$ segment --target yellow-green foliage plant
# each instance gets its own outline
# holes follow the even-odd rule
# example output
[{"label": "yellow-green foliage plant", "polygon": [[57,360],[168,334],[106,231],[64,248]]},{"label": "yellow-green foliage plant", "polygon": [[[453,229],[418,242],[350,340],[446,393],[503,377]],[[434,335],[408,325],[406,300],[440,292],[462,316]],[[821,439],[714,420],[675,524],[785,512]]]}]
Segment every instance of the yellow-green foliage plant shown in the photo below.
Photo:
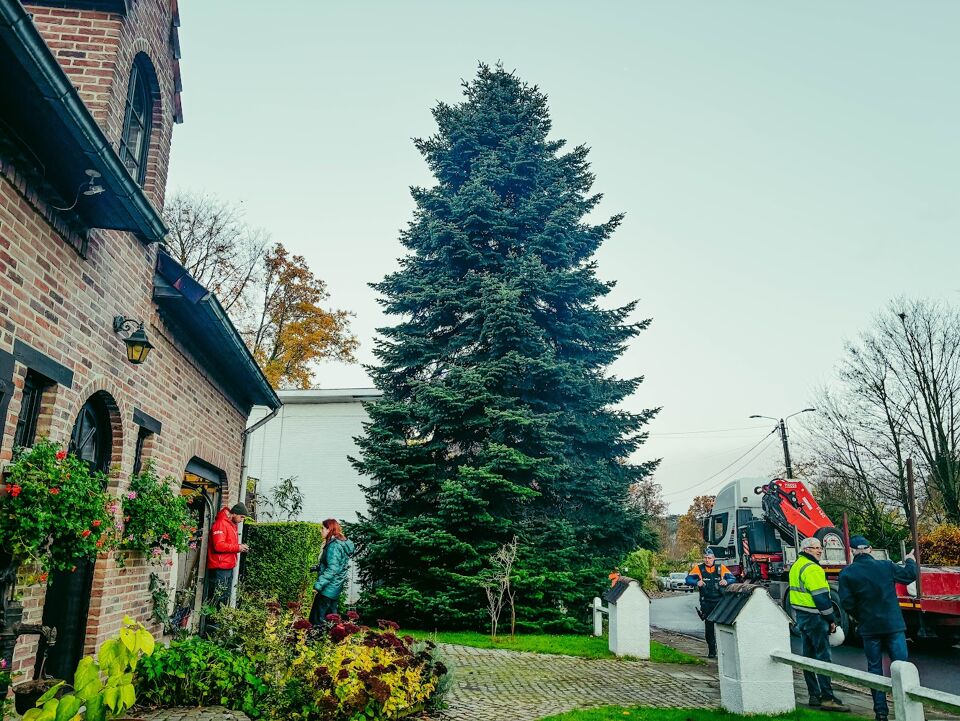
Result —
[{"label": "yellow-green foliage plant", "polygon": [[135,705],[136,699],[133,681],[133,673],[140,658],[153,653],[155,643],[153,635],[141,624],[126,616],[118,637],[105,641],[99,648],[96,659],[90,656],[85,657],[79,662],[74,678],[74,692],[61,695],[58,699],[63,682],[53,687],[37,701],[37,707],[26,712],[22,721],[102,721],[118,718]]}]

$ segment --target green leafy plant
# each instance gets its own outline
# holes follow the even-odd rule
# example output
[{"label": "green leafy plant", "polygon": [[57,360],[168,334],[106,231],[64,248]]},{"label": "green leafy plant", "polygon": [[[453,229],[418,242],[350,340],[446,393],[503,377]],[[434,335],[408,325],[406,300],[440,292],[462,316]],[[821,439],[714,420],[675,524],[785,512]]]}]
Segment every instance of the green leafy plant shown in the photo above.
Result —
[{"label": "green leafy plant", "polygon": [[624,558],[619,567],[620,571],[625,575],[638,580],[646,591],[657,591],[656,579],[653,575],[656,564],[656,554],[652,551],[641,547],[631,552]]},{"label": "green leafy plant", "polygon": [[[0,658],[0,689],[6,690],[12,682],[13,677],[18,674],[11,671],[5,658]],[[0,699],[0,719],[7,719],[13,704],[11,700],[4,694]]]},{"label": "green leafy plant", "polygon": [[277,599],[282,603],[299,601],[314,579],[309,569],[317,560],[322,549],[323,541],[320,524],[302,522],[254,523],[248,521],[245,525],[245,541],[250,549],[245,558],[242,588],[248,594]]},{"label": "green leafy plant", "polygon": [[154,652],[155,642],[153,636],[141,624],[126,616],[118,638],[106,640],[99,648],[96,659],[90,656],[82,658],[74,675],[74,692],[60,695],[64,682],[59,683],[47,691],[37,702],[37,707],[28,711],[22,721],[104,721],[120,717],[137,702],[133,679],[133,673],[140,657],[148,657]]},{"label": "green leafy plant", "polygon": [[7,467],[0,500],[0,546],[18,563],[34,561],[42,572],[38,580],[45,581],[49,569],[71,570],[79,559],[92,558],[99,552],[109,550],[114,540],[114,520],[111,515],[110,500],[105,491],[108,479],[103,473],[91,471],[87,463],[48,440],[40,440],[31,448],[18,448],[11,464]]},{"label": "green leafy plant", "polygon": [[170,551],[184,552],[194,542],[193,537],[197,529],[196,520],[189,510],[186,498],[171,488],[172,479],[159,477],[152,462],[147,461],[140,472],[131,476],[128,491],[121,497],[125,525],[123,533],[122,547],[129,550],[148,552],[156,559]]},{"label": "green leafy plant", "polygon": [[137,691],[141,703],[158,706],[188,706],[221,705],[244,713],[253,718],[261,718],[264,714],[269,688],[257,672],[255,660],[215,643],[194,636],[182,641],[175,641],[165,648],[159,648],[155,654],[141,663],[136,672]]}]

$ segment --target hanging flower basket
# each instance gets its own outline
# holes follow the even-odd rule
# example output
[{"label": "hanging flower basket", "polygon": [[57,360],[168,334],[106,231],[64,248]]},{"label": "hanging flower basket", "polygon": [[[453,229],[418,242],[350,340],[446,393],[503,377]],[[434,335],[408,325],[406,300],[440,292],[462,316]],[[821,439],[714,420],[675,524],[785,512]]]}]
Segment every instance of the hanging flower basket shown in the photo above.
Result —
[{"label": "hanging flower basket", "polygon": [[4,473],[3,493],[0,497],[0,546],[10,558],[6,567],[32,562],[39,568],[38,582],[45,582],[49,569],[72,570],[79,559],[94,558],[99,552],[109,550],[113,542],[112,519],[108,510],[107,479],[104,474],[91,471],[87,463],[47,440],[41,440],[31,449],[17,449],[13,460]]}]

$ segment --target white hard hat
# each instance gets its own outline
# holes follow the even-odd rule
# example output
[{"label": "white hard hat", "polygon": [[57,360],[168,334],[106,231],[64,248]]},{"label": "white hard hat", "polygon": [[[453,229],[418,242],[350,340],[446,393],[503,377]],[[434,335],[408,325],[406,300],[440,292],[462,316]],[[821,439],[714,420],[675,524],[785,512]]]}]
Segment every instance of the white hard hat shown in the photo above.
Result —
[{"label": "white hard hat", "polygon": [[845,635],[841,626],[837,625],[835,631],[828,635],[829,646],[834,647],[841,646],[845,640]]}]

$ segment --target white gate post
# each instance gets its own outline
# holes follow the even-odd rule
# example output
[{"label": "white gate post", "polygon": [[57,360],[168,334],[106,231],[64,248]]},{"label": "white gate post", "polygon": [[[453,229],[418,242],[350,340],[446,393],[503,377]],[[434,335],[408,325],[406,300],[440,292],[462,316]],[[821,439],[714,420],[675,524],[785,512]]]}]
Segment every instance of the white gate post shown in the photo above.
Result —
[{"label": "white gate post", "polygon": [[593,636],[598,637],[602,637],[603,633],[603,623],[602,619],[603,609],[601,600],[598,596],[593,599]]},{"label": "white gate post", "polygon": [[904,661],[895,661],[891,664],[892,692],[894,707],[894,716],[897,721],[924,721],[925,717],[922,702],[916,701],[910,698],[906,693],[921,687],[918,670],[914,664]]}]

